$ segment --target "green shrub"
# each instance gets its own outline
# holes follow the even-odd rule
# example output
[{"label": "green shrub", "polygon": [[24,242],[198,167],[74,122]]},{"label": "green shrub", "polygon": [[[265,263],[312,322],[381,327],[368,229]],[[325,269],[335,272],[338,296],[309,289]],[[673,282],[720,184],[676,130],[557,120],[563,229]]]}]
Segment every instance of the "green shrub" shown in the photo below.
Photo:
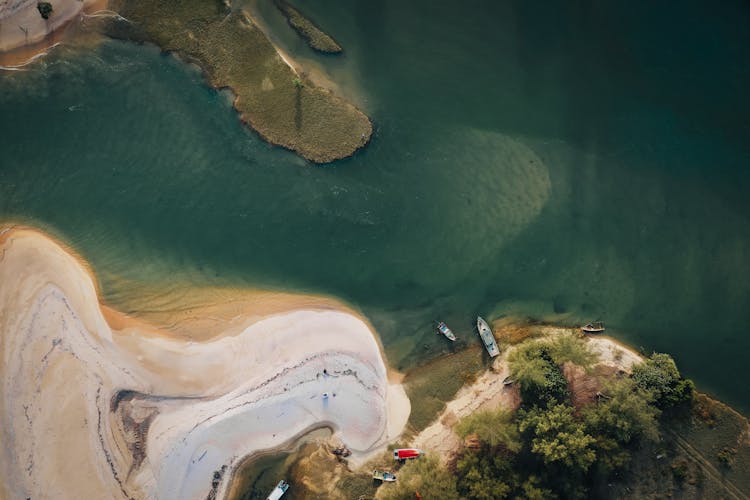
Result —
[{"label": "green shrub", "polygon": [[649,391],[654,395],[656,406],[664,410],[674,408],[693,401],[695,391],[693,382],[681,376],[674,361],[668,354],[654,353],[642,363],[634,367],[632,377],[638,387],[644,390]]},{"label": "green shrub", "polygon": [[43,19],[48,19],[53,10],[52,4],[49,2],[38,2],[37,7],[38,10],[40,14]]}]

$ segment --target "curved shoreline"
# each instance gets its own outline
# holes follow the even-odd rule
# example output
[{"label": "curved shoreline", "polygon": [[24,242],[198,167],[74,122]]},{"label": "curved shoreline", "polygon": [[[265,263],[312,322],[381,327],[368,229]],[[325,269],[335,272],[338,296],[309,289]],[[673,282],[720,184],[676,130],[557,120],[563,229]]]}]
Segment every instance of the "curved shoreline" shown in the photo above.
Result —
[{"label": "curved shoreline", "polygon": [[88,13],[106,9],[109,0],[58,0],[53,3],[53,11],[48,20],[42,19],[37,7],[37,1],[24,0],[11,9],[0,10],[0,26],[5,29],[0,29],[0,70],[17,71],[44,55],[50,50],[72,36],[69,28]]},{"label": "curved shoreline", "polygon": [[[390,381],[375,337],[367,324],[353,314],[332,309],[303,309],[277,313],[261,318],[239,332],[221,333],[200,339],[152,328],[143,330],[135,319],[120,330],[111,328],[100,310],[94,281],[85,267],[63,248],[36,231],[16,228],[0,232],[0,283],[0,345],[4,361],[0,364],[5,390],[0,405],[4,453],[0,458],[0,469],[9,482],[4,485],[6,496],[41,496],[47,483],[69,496],[88,497],[115,496],[205,498],[217,470],[222,477],[216,493],[225,495],[229,476],[222,473],[256,450],[273,450],[313,427],[328,426],[355,452],[354,458],[363,457],[399,436],[408,416],[408,401]],[[70,461],[71,453],[81,458],[74,468]]]}]

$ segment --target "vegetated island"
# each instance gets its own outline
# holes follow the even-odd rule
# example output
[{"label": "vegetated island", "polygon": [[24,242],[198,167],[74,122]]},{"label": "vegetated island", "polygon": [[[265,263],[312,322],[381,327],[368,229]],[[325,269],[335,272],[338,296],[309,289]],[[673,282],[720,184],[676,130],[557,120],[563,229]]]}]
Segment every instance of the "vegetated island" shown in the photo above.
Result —
[{"label": "vegetated island", "polygon": [[323,53],[332,54],[337,54],[343,51],[342,47],[329,35],[316,26],[311,20],[306,17],[284,0],[274,0],[275,5],[283,14],[286,18],[288,23],[308,44],[313,49]]},{"label": "vegetated island", "polygon": [[152,42],[160,47],[200,66],[205,72],[212,86],[231,89],[235,95],[234,105],[243,120],[268,142],[284,147],[315,163],[327,163],[350,156],[370,140],[373,125],[365,114],[327,89],[316,86],[287,64],[257,24],[243,11],[232,10],[225,2],[214,0],[158,1],[119,0],[112,2],[114,9],[130,22],[113,21],[110,28],[111,36]]}]

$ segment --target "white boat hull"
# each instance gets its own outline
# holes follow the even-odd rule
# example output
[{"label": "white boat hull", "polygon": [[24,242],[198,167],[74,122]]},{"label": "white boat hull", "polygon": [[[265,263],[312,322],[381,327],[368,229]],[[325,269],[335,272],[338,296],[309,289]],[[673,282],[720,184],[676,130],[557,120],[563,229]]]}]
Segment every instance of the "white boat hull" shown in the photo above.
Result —
[{"label": "white boat hull", "polygon": [[494,358],[500,354],[498,345],[491,329],[486,321],[482,317],[477,317],[477,328],[481,339],[489,355]]}]

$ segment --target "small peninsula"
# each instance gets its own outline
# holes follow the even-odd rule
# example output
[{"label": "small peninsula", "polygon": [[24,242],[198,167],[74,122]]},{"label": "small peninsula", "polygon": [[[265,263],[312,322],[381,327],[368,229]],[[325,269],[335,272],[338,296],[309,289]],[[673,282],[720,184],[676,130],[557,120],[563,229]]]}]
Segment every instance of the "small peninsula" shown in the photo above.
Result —
[{"label": "small peninsula", "polygon": [[[59,498],[224,498],[234,468],[244,456],[284,446],[288,441],[319,427],[329,427],[351,448],[353,459],[362,461],[400,435],[409,412],[408,401],[399,383],[391,383],[378,344],[368,324],[340,304],[282,295],[234,302],[223,317],[220,303],[209,318],[225,318],[214,328],[182,316],[178,334],[100,305],[97,290],[88,265],[60,244],[34,230],[12,227],[0,230],[0,283],[15,283],[0,290],[0,344],[3,397],[0,401],[0,435],[5,446],[0,456],[1,498],[44,498],[52,483]],[[269,299],[283,312],[269,314]]]},{"label": "small peninsula", "polygon": [[229,88],[235,94],[234,105],[243,120],[268,142],[286,148],[315,163],[327,163],[350,156],[369,142],[373,127],[367,116],[354,106],[326,89],[315,85],[296,72],[282,57],[266,36],[245,11],[232,9],[222,1],[189,0],[182,2],[171,2],[122,0],[114,3],[113,9],[131,22],[113,22],[110,34],[116,37],[153,42],[165,51],[175,53],[185,60],[196,63],[204,70],[211,85],[217,88]]},{"label": "small peninsula", "polygon": [[308,44],[313,49],[323,53],[332,54],[338,54],[343,51],[342,47],[329,35],[323,31],[310,20],[284,0],[275,0],[274,3],[286,18],[288,23]]}]

